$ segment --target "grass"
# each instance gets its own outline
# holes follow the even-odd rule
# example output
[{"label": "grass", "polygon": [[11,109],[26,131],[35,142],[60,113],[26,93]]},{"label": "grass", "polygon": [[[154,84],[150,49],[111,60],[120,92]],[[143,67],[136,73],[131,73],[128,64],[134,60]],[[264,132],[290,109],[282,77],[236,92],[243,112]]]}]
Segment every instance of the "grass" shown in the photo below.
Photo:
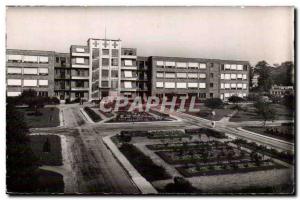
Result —
[{"label": "grass", "polygon": [[[41,166],[42,165],[51,165],[58,166],[62,165],[62,159],[61,144],[60,137],[55,135],[31,135],[30,138],[30,142],[31,148],[34,154],[39,158]],[[48,143],[49,145],[46,144]]]},{"label": "grass", "polygon": [[46,170],[38,169],[36,172],[36,177],[37,175],[38,182],[36,186],[36,192],[39,193],[45,194],[56,193],[63,193],[64,191],[64,187],[63,176],[60,174]]},{"label": "grass", "polygon": [[98,122],[102,120],[102,118],[93,110],[89,107],[84,107],[84,110],[88,115],[94,122]]},{"label": "grass", "polygon": [[[221,109],[215,109],[215,116],[213,118],[214,121],[218,121],[232,113],[235,110],[229,109],[234,105],[228,105]],[[210,120],[212,119],[211,113],[211,109],[203,105],[201,105],[200,108],[200,112],[184,112],[186,113],[195,116]]]},{"label": "grass", "polygon": [[[253,105],[247,105],[243,108],[246,108],[246,111],[240,111],[237,113],[232,117],[230,119],[231,122],[251,121],[260,121],[264,119],[256,113]],[[292,120],[294,117],[292,112],[283,105],[277,104],[271,104],[271,106],[275,111],[276,113],[275,120]]]},{"label": "grass", "polygon": [[165,169],[161,166],[156,165],[150,158],[146,156],[138,149],[133,145],[131,144],[123,144],[120,148],[120,150],[135,168],[138,172],[150,182],[154,181],[159,180],[169,179],[171,177],[166,173]]},{"label": "grass", "polygon": [[37,116],[31,114],[35,111],[30,110],[27,108],[18,109],[22,114],[23,112],[25,122],[28,126],[30,128],[37,128],[52,127],[56,127],[60,125],[59,114],[59,109],[55,107],[43,107],[45,108],[40,108],[39,111],[42,114]]}]

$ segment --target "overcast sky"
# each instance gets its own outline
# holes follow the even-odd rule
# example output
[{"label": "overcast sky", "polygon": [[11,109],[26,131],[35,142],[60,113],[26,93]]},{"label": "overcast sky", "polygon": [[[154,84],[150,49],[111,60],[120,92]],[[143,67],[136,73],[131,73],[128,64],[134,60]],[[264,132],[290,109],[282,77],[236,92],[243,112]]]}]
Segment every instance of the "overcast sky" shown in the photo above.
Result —
[{"label": "overcast sky", "polygon": [[7,48],[42,50],[50,50],[60,52],[69,52],[70,45],[74,44],[85,45],[88,38],[104,38],[106,29],[106,37],[113,39],[121,38],[123,47],[136,47],[139,56],[165,56],[209,58],[224,59],[247,60],[254,64],[261,60],[265,60],[271,64],[289,60],[293,60],[293,9],[289,7],[248,7],[244,8],[236,7],[8,7],[7,12]]}]

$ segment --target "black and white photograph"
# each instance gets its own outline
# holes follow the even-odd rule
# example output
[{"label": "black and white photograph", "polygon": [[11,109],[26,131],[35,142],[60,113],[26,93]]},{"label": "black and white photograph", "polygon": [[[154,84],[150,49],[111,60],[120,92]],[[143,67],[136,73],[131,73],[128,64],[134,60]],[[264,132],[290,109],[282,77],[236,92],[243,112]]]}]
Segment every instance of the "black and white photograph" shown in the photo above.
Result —
[{"label": "black and white photograph", "polygon": [[5,79],[6,133],[6,194],[11,195],[144,195],[150,196],[173,195],[296,195],[296,90],[295,47],[296,7],[289,6],[6,6],[5,33]]}]

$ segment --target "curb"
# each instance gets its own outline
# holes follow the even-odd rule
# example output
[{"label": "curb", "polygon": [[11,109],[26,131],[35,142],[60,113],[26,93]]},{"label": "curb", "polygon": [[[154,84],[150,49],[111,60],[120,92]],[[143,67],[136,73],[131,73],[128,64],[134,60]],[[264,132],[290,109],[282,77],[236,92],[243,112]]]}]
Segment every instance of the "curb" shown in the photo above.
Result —
[{"label": "curb", "polygon": [[80,108],[81,113],[83,114],[86,120],[90,123],[94,124],[95,123],[88,115],[84,110],[83,108]]},{"label": "curb", "polygon": [[113,136],[107,136],[102,139],[104,143],[110,150],[117,159],[125,169],[131,179],[136,186],[141,192],[143,194],[156,194],[158,193],[156,189],[151,185],[151,183],[146,180],[131,164],[127,159],[119,150],[116,146],[111,140],[111,137]]}]

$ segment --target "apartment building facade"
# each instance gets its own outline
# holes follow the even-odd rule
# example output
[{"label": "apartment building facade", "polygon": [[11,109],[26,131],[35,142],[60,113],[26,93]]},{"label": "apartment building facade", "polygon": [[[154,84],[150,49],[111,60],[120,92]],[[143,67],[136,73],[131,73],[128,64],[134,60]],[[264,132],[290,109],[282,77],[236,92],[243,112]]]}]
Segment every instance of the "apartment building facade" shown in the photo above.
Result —
[{"label": "apartment building facade", "polygon": [[103,39],[99,39],[89,38],[86,45],[71,45],[69,53],[60,53],[49,51],[7,50],[7,96],[18,96],[25,89],[35,89],[39,95],[52,96],[57,96],[60,100],[82,98],[91,101],[98,100],[107,96],[120,96],[133,97],[140,96],[144,98],[151,95],[160,97],[183,96],[196,96],[202,99],[211,98],[219,98],[226,100],[233,95],[244,97],[248,95],[249,89],[249,63],[245,61],[240,61],[194,58],[170,57],[155,56],[147,57],[138,56],[136,48],[123,48],[121,40]]}]

